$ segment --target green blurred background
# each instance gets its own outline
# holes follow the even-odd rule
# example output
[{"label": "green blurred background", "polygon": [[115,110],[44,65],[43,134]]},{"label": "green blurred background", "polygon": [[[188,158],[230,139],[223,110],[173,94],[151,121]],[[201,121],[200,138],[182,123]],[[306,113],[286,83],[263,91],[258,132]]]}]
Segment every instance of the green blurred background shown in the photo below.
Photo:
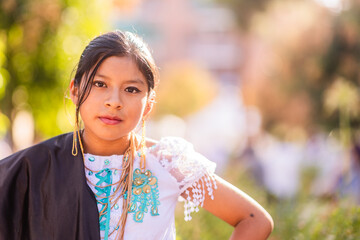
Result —
[{"label": "green blurred background", "polygon": [[[269,239],[360,239],[360,107],[360,67],[360,3],[354,0],[158,0],[4,0],[0,5],[0,158],[45,139],[72,130],[74,108],[66,96],[66,91],[83,48],[94,36],[116,28],[137,32],[148,43],[160,68],[161,82],[157,92],[157,106],[148,125],[150,137],[159,138],[164,135],[176,135],[189,139],[201,153],[217,163],[217,173],[253,197],[272,214],[276,228]],[[225,239],[230,236],[232,227],[203,211],[193,215],[193,223],[183,222],[182,205],[177,211],[177,239]]]}]

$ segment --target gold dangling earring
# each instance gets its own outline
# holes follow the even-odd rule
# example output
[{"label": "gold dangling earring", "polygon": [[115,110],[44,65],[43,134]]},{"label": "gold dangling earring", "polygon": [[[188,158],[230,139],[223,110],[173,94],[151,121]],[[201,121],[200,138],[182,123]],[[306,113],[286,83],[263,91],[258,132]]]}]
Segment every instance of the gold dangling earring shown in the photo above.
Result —
[{"label": "gold dangling earring", "polygon": [[141,155],[140,164],[140,170],[143,172],[145,172],[146,164],[145,147],[146,147],[145,132],[145,118],[143,118],[142,121],[142,133],[140,145],[140,151]]},{"label": "gold dangling earring", "polygon": [[78,132],[79,130],[78,119],[76,116],[75,121],[73,135],[72,151],[72,155],[75,156],[77,156],[78,152],[77,143],[77,139],[79,134]]}]

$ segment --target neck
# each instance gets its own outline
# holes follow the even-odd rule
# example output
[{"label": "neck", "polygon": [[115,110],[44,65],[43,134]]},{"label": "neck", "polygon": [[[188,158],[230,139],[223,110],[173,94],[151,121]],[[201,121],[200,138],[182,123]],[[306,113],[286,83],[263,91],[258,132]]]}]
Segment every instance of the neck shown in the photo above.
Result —
[{"label": "neck", "polygon": [[89,153],[95,155],[103,156],[118,155],[123,155],[128,148],[130,144],[130,133],[127,135],[121,138],[114,140],[105,140],[97,138],[97,137],[90,134],[83,130],[81,136],[82,134],[81,140],[83,144],[84,149],[84,153]]}]

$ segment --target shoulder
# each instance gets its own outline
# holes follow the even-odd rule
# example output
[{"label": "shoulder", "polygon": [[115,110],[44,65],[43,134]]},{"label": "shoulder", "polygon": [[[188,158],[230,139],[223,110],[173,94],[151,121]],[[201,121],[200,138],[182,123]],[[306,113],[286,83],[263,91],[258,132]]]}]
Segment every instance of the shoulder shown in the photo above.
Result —
[{"label": "shoulder", "polygon": [[163,137],[149,148],[149,153],[153,155],[158,158],[159,162],[164,166],[169,166],[168,163],[171,163],[171,167],[175,167],[183,169],[187,167],[186,172],[190,172],[199,168],[204,168],[208,169],[215,170],[216,164],[208,159],[204,156],[195,150],[193,144],[182,138],[178,137]]},{"label": "shoulder", "polygon": [[154,139],[148,138],[146,138],[146,146],[147,148],[151,148],[158,144],[159,141]]},{"label": "shoulder", "polygon": [[31,161],[35,161],[41,159],[43,159],[42,156],[47,155],[51,152],[57,151],[62,148],[66,147],[69,144],[65,144],[69,141],[70,136],[72,140],[71,132],[66,134],[59,135],[57,136],[49,139],[36,144],[32,146],[14,153],[0,161],[0,167],[6,165],[12,165],[16,163],[20,163],[24,161],[25,160]]},{"label": "shoulder", "polygon": [[181,192],[185,191],[189,187],[196,183],[200,179],[204,177],[204,181],[207,182],[214,173],[215,172],[216,164],[208,159],[204,156],[195,150],[192,144],[186,140],[182,138],[176,137],[163,137],[157,142],[149,148],[149,153],[156,157],[161,166],[175,179]]},{"label": "shoulder", "polygon": [[158,143],[175,144],[191,144],[188,141],[183,138],[179,137],[171,136],[165,136],[167,137],[163,137],[159,140],[152,139],[150,138],[146,138],[146,143],[147,147],[150,147],[158,144]]},{"label": "shoulder", "polygon": [[150,139],[147,139],[147,148],[151,149],[153,153],[154,152],[160,153],[163,155],[180,155],[186,153],[184,152],[194,151],[193,145],[191,143],[184,139],[179,137],[175,137],[169,136],[171,137],[163,137],[159,140],[158,141]]}]

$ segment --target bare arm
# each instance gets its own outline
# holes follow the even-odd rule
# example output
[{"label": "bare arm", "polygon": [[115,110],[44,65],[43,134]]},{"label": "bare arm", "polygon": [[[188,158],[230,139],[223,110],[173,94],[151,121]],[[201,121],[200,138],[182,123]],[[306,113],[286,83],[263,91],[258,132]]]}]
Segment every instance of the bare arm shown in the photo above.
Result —
[{"label": "bare arm", "polygon": [[233,240],[240,240],[244,239],[249,240],[264,240],[269,236],[273,228],[273,221],[271,217],[261,205],[260,205],[253,199],[243,192],[220,177],[216,176],[217,189],[214,192],[214,200],[212,200],[207,196],[204,202],[204,208],[211,213],[233,226],[234,226],[234,231],[230,239]]}]

